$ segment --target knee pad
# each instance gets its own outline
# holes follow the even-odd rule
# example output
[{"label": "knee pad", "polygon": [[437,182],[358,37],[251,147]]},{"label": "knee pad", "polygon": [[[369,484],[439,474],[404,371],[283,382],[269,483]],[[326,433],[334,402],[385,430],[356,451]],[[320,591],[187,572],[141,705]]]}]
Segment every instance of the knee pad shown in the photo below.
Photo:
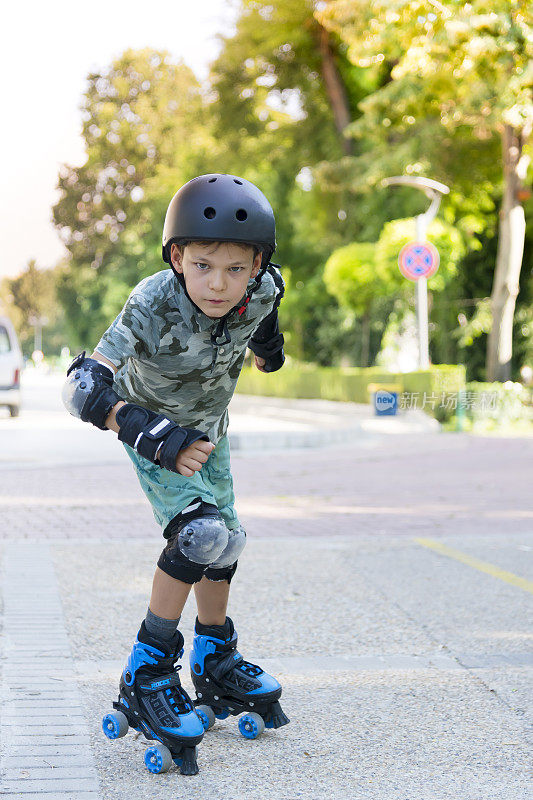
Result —
[{"label": "knee pad", "polygon": [[205,570],[204,575],[208,580],[216,582],[221,581],[226,581],[230,584],[238,565],[237,561],[230,566],[218,569],[214,569],[209,567]]},{"label": "knee pad", "polygon": [[246,542],[246,532],[240,524],[239,527],[229,532],[228,544],[217,560],[210,565],[204,574],[210,580],[215,581],[226,580],[229,584],[237,568],[237,559],[244,549]]},{"label": "knee pad", "polygon": [[164,532],[164,536],[169,540],[161,555],[157,566],[172,577],[192,584],[200,580],[208,565],[220,556],[228,544],[229,533],[216,506],[205,502],[200,497],[171,520]]},{"label": "knee pad", "polygon": [[218,569],[228,567],[235,563],[245,547],[246,541],[246,533],[242,525],[233,530],[229,530],[228,543],[220,555],[216,560],[209,564],[210,569]]}]

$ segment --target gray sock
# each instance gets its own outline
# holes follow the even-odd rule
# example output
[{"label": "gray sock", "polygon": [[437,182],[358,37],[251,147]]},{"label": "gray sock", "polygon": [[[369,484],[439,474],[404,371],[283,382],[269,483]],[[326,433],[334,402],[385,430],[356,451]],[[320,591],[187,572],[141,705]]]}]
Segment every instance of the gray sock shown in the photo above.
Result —
[{"label": "gray sock", "polygon": [[174,619],[168,619],[162,618],[152,613],[150,609],[148,608],[145,620],[145,625],[148,633],[155,638],[168,641],[174,636],[181,617]]}]

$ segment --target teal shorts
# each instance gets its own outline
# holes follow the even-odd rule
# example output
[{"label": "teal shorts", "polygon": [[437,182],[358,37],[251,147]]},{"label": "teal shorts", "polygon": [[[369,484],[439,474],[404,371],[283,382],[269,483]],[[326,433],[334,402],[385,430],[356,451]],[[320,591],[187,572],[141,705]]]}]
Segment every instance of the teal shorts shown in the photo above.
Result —
[{"label": "teal shorts", "polygon": [[189,478],[159,467],[141,456],[125,443],[124,446],[132,462],[142,488],[152,507],[155,519],[164,531],[171,520],[198,497],[217,507],[228,529],[233,530],[240,525],[234,506],[235,500],[230,463],[230,451],[228,438],[226,434],[218,443],[201,469]]}]

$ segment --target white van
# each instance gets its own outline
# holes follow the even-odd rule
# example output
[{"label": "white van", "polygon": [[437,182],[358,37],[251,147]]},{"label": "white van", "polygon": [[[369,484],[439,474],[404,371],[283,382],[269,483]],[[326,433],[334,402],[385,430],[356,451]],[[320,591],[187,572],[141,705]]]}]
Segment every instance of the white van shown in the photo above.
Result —
[{"label": "white van", "polygon": [[18,416],[21,402],[20,379],[23,363],[22,352],[13,326],[8,318],[0,316],[0,406],[7,406],[12,417]]}]

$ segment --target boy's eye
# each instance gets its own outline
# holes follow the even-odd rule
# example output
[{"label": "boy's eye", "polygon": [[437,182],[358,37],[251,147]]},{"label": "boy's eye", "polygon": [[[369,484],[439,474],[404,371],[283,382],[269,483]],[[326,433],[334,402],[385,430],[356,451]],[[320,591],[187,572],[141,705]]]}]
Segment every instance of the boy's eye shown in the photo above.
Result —
[{"label": "boy's eye", "polygon": [[[195,266],[201,271],[206,271],[209,269],[209,265],[203,262],[195,262]],[[236,266],[232,267],[228,268],[232,272],[238,273],[244,269],[244,267]]]}]

